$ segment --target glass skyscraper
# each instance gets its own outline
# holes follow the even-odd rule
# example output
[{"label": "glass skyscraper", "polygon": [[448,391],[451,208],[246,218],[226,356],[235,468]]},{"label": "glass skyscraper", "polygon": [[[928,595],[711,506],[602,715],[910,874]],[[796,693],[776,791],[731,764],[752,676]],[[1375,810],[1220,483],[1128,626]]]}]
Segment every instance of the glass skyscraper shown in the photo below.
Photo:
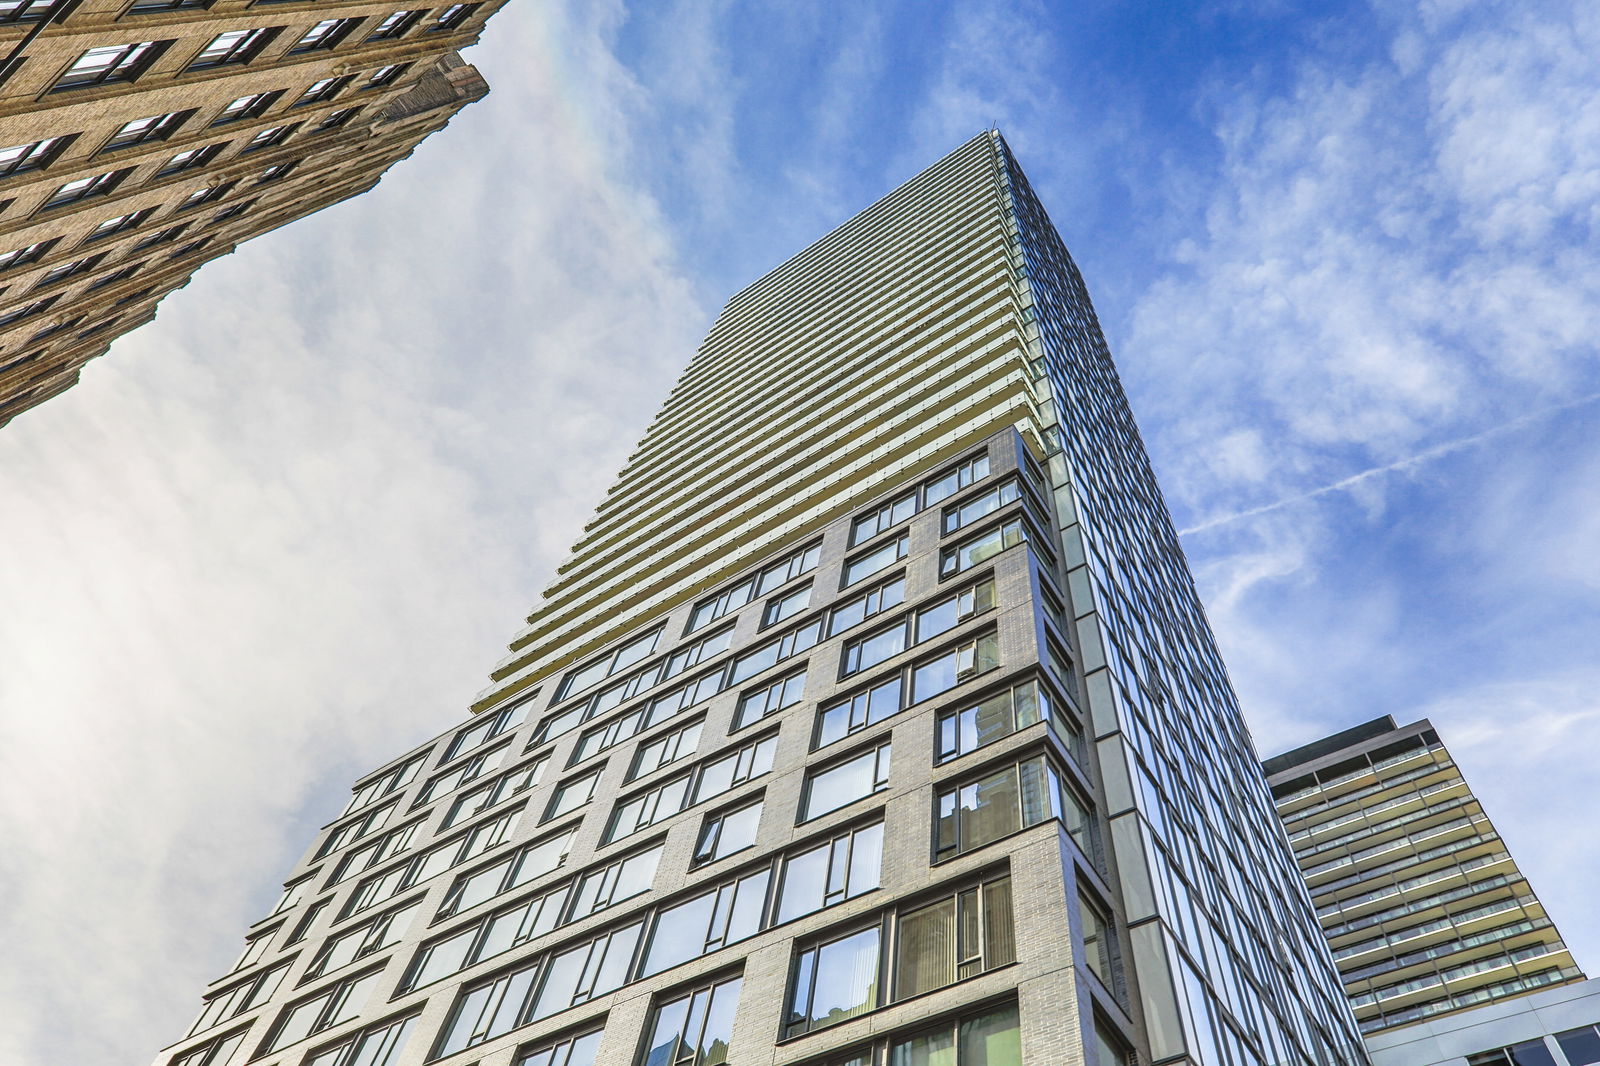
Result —
[{"label": "glass skyscraper", "polygon": [[999,134],[987,131],[732,298],[465,722],[359,780],[347,809],[319,832],[273,913],[253,926],[235,972],[213,984],[194,1030],[157,1059],[159,1066],[410,1066],[425,1063],[537,1066],[989,1066],[1195,1062],[1209,1066],[1354,1066],[1366,1059],[1079,274]]}]

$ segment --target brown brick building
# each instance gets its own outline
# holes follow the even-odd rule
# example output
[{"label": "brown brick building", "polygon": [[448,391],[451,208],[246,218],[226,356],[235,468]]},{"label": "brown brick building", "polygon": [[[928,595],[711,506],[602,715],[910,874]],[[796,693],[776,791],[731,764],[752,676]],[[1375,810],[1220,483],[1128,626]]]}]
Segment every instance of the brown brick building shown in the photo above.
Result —
[{"label": "brown brick building", "polygon": [[372,188],[386,169],[489,88],[457,52],[477,40],[485,22],[506,0],[446,4],[375,0],[0,0],[0,425],[76,383],[82,364],[103,353],[114,338],[150,320],[162,296],[184,285],[203,262],[232,251],[240,242]]}]

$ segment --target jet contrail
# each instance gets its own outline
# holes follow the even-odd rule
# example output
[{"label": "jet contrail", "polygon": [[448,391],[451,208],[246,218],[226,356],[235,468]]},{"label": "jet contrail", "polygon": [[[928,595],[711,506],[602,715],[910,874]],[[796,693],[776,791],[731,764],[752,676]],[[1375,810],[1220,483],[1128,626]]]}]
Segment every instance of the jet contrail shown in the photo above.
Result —
[{"label": "jet contrail", "polygon": [[1514,419],[1471,436],[1444,443],[1425,450],[1405,459],[1366,470],[1321,487],[1280,499],[1271,503],[1212,519],[1180,531],[1179,536],[1186,536],[1245,519],[1276,511],[1294,504],[1344,490],[1389,473],[1410,468],[1511,432],[1554,415],[1593,403],[1600,398],[1600,392],[1579,399],[1556,405]]}]

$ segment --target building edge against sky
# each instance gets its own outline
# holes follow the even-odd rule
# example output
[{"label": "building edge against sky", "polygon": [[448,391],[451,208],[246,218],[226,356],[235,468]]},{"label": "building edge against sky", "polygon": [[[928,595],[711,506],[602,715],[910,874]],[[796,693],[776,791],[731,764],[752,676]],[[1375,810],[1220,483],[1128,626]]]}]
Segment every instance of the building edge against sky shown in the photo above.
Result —
[{"label": "building edge against sky", "polygon": [[1369,1035],[1367,1042],[1374,1066],[1592,1066],[1600,1062],[1600,979],[1554,986]]},{"label": "building edge against sky", "polygon": [[72,387],[85,363],[105,353],[112,340],[154,318],[158,303],[208,262],[247,240],[373,188],[384,172],[489,89],[483,78],[459,57],[505,0],[400,7],[384,0],[9,0],[0,9],[0,287],[0,425]]},{"label": "building edge against sky", "polygon": [[[733,1046],[736,1061],[852,1066],[971,1040],[1030,1062],[1149,1062],[1359,1064],[1364,1054],[1080,276],[999,134],[986,131],[732,298],[466,723],[360,781],[347,813],[325,827],[187,1039],[156,1061],[175,1066],[404,1064],[454,1056],[484,1063],[705,1065]],[[825,863],[810,903],[787,903],[811,856]],[[748,845],[722,864],[724,840]]]},{"label": "building edge against sky", "polygon": [[1483,1004],[1585,979],[1561,937],[1429,720],[1402,725],[1385,715],[1266,760],[1262,765],[1363,1032],[1373,1034],[1474,1010]]}]

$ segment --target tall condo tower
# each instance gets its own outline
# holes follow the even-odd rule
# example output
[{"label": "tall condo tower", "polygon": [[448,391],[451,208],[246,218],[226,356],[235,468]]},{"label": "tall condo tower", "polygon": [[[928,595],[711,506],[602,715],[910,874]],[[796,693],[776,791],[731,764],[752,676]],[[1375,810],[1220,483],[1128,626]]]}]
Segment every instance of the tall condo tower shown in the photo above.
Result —
[{"label": "tall condo tower", "polygon": [[318,835],[272,914],[252,927],[240,964],[209,991],[201,1019],[159,1066],[400,1066],[436,1062],[506,1066],[1044,1066],[1152,1064],[1355,1066],[1365,1058],[1080,277],[1000,136],[987,131],[731,299],[466,722],[358,781],[348,808]]},{"label": "tall condo tower", "polygon": [[1363,1033],[1372,1034],[1475,1008],[1486,1003],[1584,979],[1562,939],[1428,720],[1402,726],[1387,715],[1265,761],[1272,792]]},{"label": "tall condo tower", "polygon": [[76,383],[83,363],[105,352],[112,339],[152,319],[161,297],[185,284],[202,263],[233,250],[241,242],[372,188],[384,172],[489,87],[457,51],[477,41],[485,20],[506,1],[400,6],[393,0],[0,0],[0,370],[0,425]]}]

